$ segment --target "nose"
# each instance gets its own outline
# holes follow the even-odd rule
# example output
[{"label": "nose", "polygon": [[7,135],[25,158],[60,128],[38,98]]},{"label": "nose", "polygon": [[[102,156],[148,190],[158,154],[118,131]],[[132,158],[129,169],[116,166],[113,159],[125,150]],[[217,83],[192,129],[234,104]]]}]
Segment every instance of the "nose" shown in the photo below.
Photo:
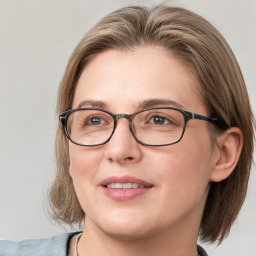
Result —
[{"label": "nose", "polygon": [[112,137],[109,142],[105,145],[106,149],[105,152],[105,156],[109,161],[116,162],[120,164],[129,163],[134,163],[140,160],[142,156],[141,147],[141,146],[136,140],[130,130],[129,125],[129,121],[128,114],[126,118],[126,116],[120,115],[118,119],[117,125],[114,133]]}]

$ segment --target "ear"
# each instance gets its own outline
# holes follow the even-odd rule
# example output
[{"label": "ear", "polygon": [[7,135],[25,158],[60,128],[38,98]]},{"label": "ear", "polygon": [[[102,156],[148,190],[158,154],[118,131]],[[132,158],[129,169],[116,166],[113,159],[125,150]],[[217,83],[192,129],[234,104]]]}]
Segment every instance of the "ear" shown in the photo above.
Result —
[{"label": "ear", "polygon": [[214,182],[219,182],[227,178],[232,173],[236,166],[239,159],[243,144],[243,135],[241,130],[237,127],[232,127],[217,137],[217,145],[215,149],[215,154],[214,165],[212,171],[211,170],[210,180]]}]

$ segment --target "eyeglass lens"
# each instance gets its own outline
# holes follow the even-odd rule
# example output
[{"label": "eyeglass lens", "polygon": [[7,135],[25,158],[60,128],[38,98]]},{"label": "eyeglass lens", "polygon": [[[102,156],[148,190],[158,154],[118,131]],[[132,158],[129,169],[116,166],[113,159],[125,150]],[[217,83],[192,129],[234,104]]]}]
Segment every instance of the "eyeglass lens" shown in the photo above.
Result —
[{"label": "eyeglass lens", "polygon": [[[181,111],[170,109],[162,109],[153,109],[140,112],[133,116],[131,128],[132,128],[134,136],[140,141],[145,144],[152,145],[161,145],[174,143],[179,140],[183,132],[184,122],[184,117]],[[113,131],[115,123],[114,118],[108,113],[98,110],[87,110],[74,111],[68,116],[67,129],[70,139],[76,143],[83,145],[95,145],[103,143],[109,139]]]}]

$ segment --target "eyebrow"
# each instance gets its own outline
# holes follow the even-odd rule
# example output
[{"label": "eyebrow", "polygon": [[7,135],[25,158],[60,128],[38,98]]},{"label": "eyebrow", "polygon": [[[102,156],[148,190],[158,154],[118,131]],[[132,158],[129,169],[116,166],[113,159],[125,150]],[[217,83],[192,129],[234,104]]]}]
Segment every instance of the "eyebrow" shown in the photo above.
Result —
[{"label": "eyebrow", "polygon": [[93,107],[103,108],[107,108],[107,104],[105,102],[96,100],[83,100],[78,106],[78,108],[81,108],[86,105],[89,105]]},{"label": "eyebrow", "polygon": [[143,102],[139,103],[138,107],[141,109],[145,109],[147,108],[159,106],[159,105],[164,106],[171,106],[183,109],[185,107],[180,104],[172,100],[164,99],[148,99],[150,100],[141,101]]},{"label": "eyebrow", "polygon": [[[179,108],[184,109],[184,106],[172,100],[164,99],[150,99],[142,101],[138,105],[138,109],[144,109],[152,107],[161,106],[171,106]],[[78,106],[78,108],[81,108],[87,105],[89,105],[92,107],[102,108],[104,109],[108,108],[108,103],[107,105],[104,101],[94,100],[83,100]]]}]

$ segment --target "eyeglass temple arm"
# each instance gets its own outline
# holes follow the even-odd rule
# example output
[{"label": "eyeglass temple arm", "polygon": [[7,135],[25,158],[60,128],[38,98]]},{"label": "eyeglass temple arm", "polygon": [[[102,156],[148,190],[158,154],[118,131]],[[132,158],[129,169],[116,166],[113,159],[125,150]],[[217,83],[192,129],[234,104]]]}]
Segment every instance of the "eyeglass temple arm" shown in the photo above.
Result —
[{"label": "eyeglass temple arm", "polygon": [[216,118],[212,118],[197,114],[188,112],[189,113],[189,117],[188,120],[191,119],[197,119],[207,121],[214,123],[222,129],[225,130],[229,128],[229,126],[223,121]]},{"label": "eyeglass temple arm", "polygon": [[215,118],[210,118],[205,116],[193,113],[191,113],[191,119],[197,119],[207,121],[213,122],[217,122],[219,120]]},{"label": "eyeglass temple arm", "polygon": [[59,117],[59,120],[63,127],[65,127],[66,120],[66,116],[65,116],[61,114]]}]

